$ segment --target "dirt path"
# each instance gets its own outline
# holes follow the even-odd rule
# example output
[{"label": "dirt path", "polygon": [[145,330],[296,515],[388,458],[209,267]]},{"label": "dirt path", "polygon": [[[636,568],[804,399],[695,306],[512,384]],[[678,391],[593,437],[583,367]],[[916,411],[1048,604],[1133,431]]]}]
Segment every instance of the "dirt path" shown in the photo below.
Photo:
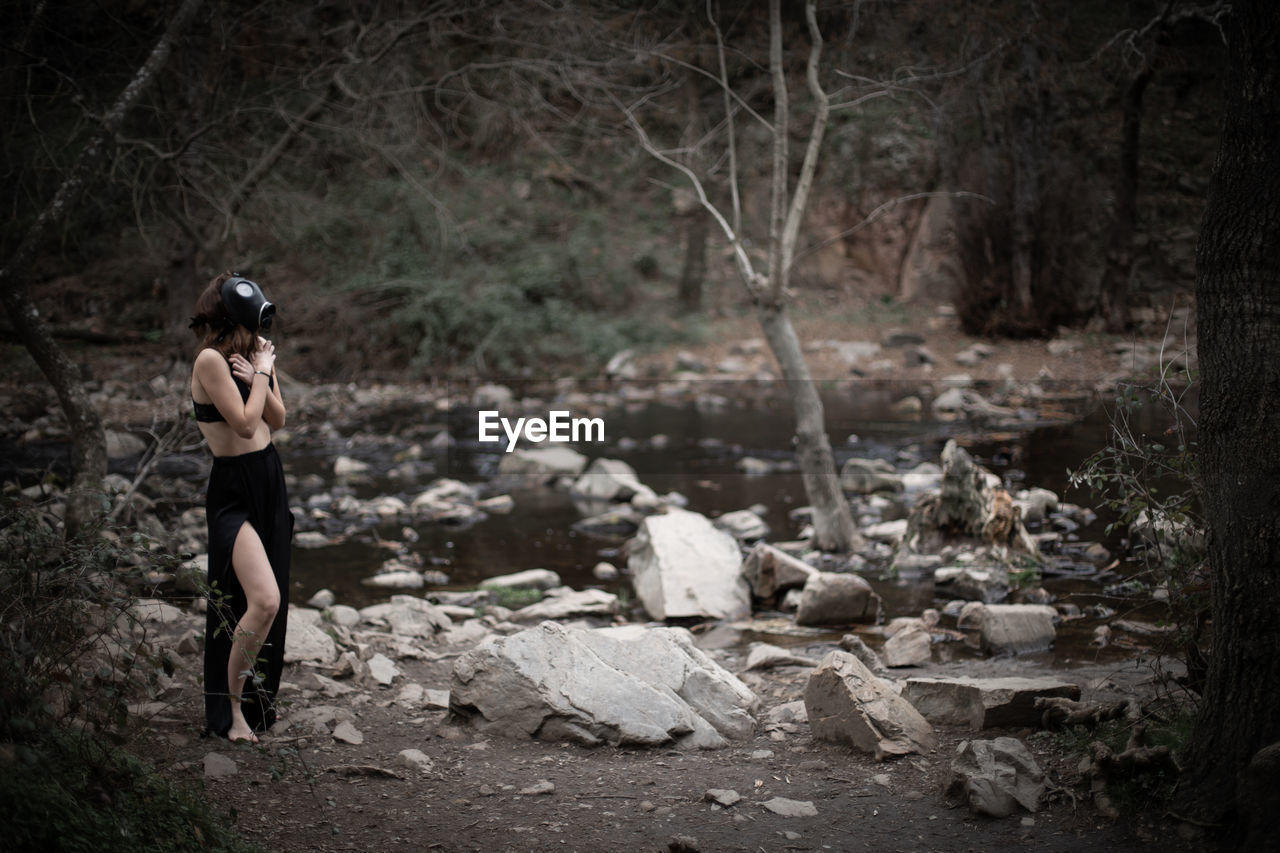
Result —
[{"label": "dirt path", "polygon": [[[847,748],[813,739],[805,722],[759,727],[754,738],[714,752],[580,746],[490,737],[419,702],[396,702],[405,683],[445,691],[456,649],[437,649],[440,659],[396,661],[404,675],[388,688],[361,682],[349,695],[324,697],[309,666],[290,666],[281,697],[289,723],[254,748],[198,737],[199,696],[193,685],[146,726],[134,746],[176,779],[204,786],[208,800],[221,812],[236,814],[240,832],[272,851],[419,850],[464,851],[664,851],[680,835],[690,851],[821,851],[1152,850],[1191,845],[1164,830],[1157,814],[1111,821],[1098,816],[1073,783],[1072,761],[1045,738],[1032,738],[1032,749],[1053,786],[1066,785],[1074,794],[1054,793],[1040,812],[996,820],[974,817],[965,806],[951,807],[942,795],[952,752],[971,732],[939,728],[939,749],[933,754],[880,763]],[[787,666],[748,678],[767,709],[800,698],[808,669]],[[323,705],[348,713],[363,742],[348,744],[305,720]],[[763,806],[776,797],[811,804],[817,816],[786,817]],[[206,779],[206,756],[215,751],[234,760],[235,775]],[[431,762],[427,771],[404,764],[398,756],[405,749],[420,749]],[[709,789],[733,790],[742,800],[727,808],[706,799]],[[1017,661],[988,662],[981,674],[1018,671]],[[742,663],[735,653],[718,653],[723,665],[735,671]],[[987,730],[980,737],[1025,736],[1030,732]],[[1066,675],[1097,684],[1097,673],[1080,670]]]}]

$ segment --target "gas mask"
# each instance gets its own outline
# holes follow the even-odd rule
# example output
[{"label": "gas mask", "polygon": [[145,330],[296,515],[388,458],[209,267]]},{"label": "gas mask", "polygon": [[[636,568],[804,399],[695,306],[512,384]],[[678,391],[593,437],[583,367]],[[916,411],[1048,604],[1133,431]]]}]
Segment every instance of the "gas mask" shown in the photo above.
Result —
[{"label": "gas mask", "polygon": [[252,332],[269,330],[276,310],[274,305],[266,300],[258,284],[248,279],[235,275],[221,285],[221,299],[229,318],[232,322],[243,326]]}]

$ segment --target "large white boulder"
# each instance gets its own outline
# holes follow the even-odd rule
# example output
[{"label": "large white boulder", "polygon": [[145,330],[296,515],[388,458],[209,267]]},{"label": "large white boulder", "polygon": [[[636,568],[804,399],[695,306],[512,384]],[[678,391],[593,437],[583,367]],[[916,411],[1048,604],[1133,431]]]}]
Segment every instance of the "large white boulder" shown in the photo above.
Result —
[{"label": "large white boulder", "polygon": [[636,626],[589,630],[567,628],[557,623],[547,622],[506,637],[492,637],[459,658],[454,667],[450,695],[451,710],[469,718],[479,729],[505,736],[574,741],[592,745],[601,743],[655,745],[673,742],[706,747],[723,746],[726,738],[747,738],[753,731],[757,697],[736,678],[697,649],[686,629]]},{"label": "large white boulder", "polygon": [[631,544],[628,565],[638,598],[651,617],[658,620],[686,617],[729,619],[741,618],[750,612],[750,593],[741,571],[742,560],[739,547],[732,536],[716,528],[701,514],[673,508],[665,513],[645,518]]}]

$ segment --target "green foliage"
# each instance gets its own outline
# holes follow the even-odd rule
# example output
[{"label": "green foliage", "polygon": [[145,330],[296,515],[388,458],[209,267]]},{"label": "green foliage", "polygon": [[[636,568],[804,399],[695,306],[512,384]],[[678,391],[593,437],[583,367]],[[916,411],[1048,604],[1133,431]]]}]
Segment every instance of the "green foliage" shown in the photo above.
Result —
[{"label": "green foliage", "polygon": [[216,821],[196,797],[174,787],[137,758],[113,745],[125,736],[128,702],[160,671],[161,663],[134,611],[135,600],[130,583],[137,580],[138,566],[172,568],[177,559],[159,552],[149,538],[125,528],[111,529],[104,523],[67,542],[54,517],[42,508],[7,498],[0,505],[0,717],[0,823],[5,826],[4,848],[16,851],[101,851],[251,850]]},{"label": "green foliage", "polygon": [[[1166,591],[1166,618],[1175,628],[1168,651],[1187,665],[1189,686],[1196,689],[1207,665],[1200,645],[1210,603],[1205,563],[1204,526],[1197,507],[1197,467],[1195,423],[1184,404],[1189,388],[1175,389],[1164,375],[1155,389],[1122,384],[1115,399],[1109,443],[1069,474],[1072,486],[1087,486],[1101,505],[1116,515],[1106,531],[1127,530],[1143,567],[1131,580],[1135,588]],[[1154,406],[1156,418],[1143,417]],[[1142,420],[1154,426],[1141,427]]]},{"label": "green foliage", "polygon": [[542,600],[543,594],[541,590],[529,588],[513,587],[496,587],[488,590],[489,604],[515,610],[534,604]]},{"label": "green foliage", "polygon": [[281,239],[295,243],[321,280],[369,323],[390,327],[384,343],[419,368],[469,368],[494,375],[519,375],[535,369],[593,369],[622,348],[669,343],[681,334],[650,312],[627,312],[635,303],[652,299],[646,280],[658,267],[655,257],[637,265],[637,249],[651,239],[643,215],[612,218],[607,209],[597,206],[573,208],[563,189],[550,185],[535,187],[537,201],[517,198],[496,177],[474,172],[450,202],[447,218],[422,191],[396,178],[333,191],[343,195],[343,204],[309,209]]},{"label": "green foliage", "polygon": [[236,836],[195,793],[177,788],[132,754],[83,733],[53,730],[35,742],[21,744],[0,758],[0,822],[5,826],[5,849],[14,853],[56,850],[68,853],[126,850],[136,853],[166,853],[180,851],[221,851],[249,853],[258,849]]}]

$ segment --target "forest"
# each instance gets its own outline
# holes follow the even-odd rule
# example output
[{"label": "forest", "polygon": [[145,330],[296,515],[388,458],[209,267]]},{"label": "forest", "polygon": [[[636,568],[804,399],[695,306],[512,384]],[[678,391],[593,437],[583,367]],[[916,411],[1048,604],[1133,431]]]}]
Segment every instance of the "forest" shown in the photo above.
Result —
[{"label": "forest", "polygon": [[[1277,369],[1280,9],[1265,0],[1016,0],[335,2],[166,0],[8,0],[0,81],[0,178],[9,204],[0,237],[3,608],[0,762],[29,769],[41,785],[6,783],[0,805],[21,849],[44,849],[53,837],[139,849],[360,849],[411,842],[411,821],[431,815],[441,849],[705,849],[852,844],[870,781],[884,845],[917,836],[936,849],[1056,844],[1149,850],[1172,824],[1186,849],[1266,849],[1280,790],[1280,716],[1276,711]],[[268,333],[281,358],[265,371],[290,416],[265,434],[285,456],[295,573],[280,602],[287,615],[284,727],[230,751],[198,736],[198,650],[213,637],[204,487],[211,459],[191,411],[196,298],[224,271],[258,282],[278,311]],[[537,726],[506,719],[516,689],[495,674],[544,655],[589,679],[638,677],[601,650],[646,627],[631,661],[688,656],[731,708],[687,708],[648,752],[652,717],[632,730],[612,707],[584,720],[592,685],[544,684],[552,708]],[[1044,681],[1025,722],[973,722],[1039,777],[1020,826],[992,821],[949,753],[972,742],[921,683],[949,679],[984,692],[999,678]],[[586,777],[652,773],[659,782],[626,819],[588,814],[594,797],[631,798],[625,786],[586,787]],[[712,589],[687,613],[661,577],[684,559]],[[998,621],[1049,618],[1037,640],[998,640]],[[849,725],[832,723],[900,703],[904,717]],[[739,776],[769,818],[764,829],[727,780]],[[571,419],[588,437],[530,450]],[[163,833],[143,843],[148,802],[166,813]],[[922,835],[943,796],[954,812]]]}]

